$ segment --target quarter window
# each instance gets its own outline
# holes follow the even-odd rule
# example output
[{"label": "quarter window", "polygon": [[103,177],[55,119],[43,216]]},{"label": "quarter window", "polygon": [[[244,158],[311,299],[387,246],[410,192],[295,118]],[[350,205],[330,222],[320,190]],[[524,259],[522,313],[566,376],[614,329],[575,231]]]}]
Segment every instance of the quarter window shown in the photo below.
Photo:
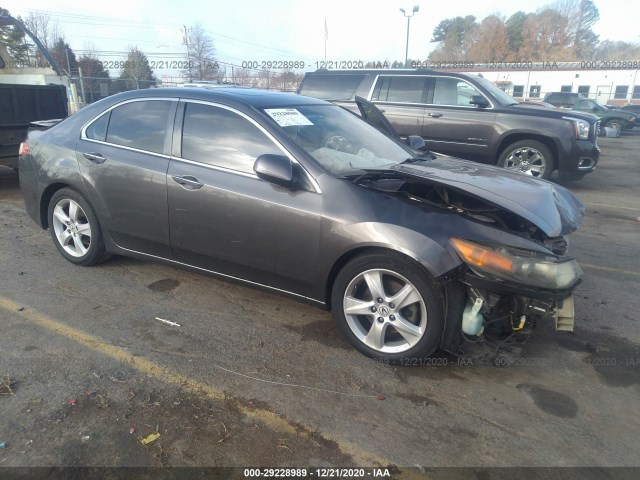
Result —
[{"label": "quarter window", "polygon": [[104,141],[106,140],[108,121],[109,123],[110,111],[100,117],[87,127],[85,133],[87,138],[100,141]]},{"label": "quarter window", "polygon": [[108,143],[125,146],[161,154],[163,150],[167,123],[171,105],[170,101],[154,101],[148,100],[128,103],[117,107],[112,110],[106,137]]},{"label": "quarter window", "polygon": [[455,78],[440,77],[436,77],[432,103],[436,105],[471,106],[470,101],[472,96],[481,94],[477,89],[466,82]]},{"label": "quarter window", "polygon": [[282,150],[258,128],[249,121],[241,116],[228,110],[213,106],[187,102],[184,120],[182,139],[182,158],[253,174],[253,166],[258,156],[265,154],[283,154]]}]

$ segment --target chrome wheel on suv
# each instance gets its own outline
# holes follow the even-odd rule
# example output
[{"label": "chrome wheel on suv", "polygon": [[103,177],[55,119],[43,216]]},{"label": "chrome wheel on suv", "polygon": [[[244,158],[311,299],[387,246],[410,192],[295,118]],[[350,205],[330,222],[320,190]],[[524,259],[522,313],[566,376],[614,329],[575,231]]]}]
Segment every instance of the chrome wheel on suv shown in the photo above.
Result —
[{"label": "chrome wheel on suv", "polygon": [[535,141],[525,141],[514,142],[504,150],[499,159],[497,165],[505,168],[538,178],[548,179],[553,171],[553,162],[550,150],[542,143]]}]

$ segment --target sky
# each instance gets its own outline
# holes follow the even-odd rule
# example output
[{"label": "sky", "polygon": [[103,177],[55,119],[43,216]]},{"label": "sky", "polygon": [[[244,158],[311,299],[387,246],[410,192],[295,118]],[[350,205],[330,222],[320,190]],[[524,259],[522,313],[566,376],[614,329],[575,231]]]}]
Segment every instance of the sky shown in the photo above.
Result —
[{"label": "sky", "polygon": [[[186,49],[182,41],[182,27],[199,23],[213,38],[218,60],[241,66],[243,62],[284,61],[305,62],[305,70],[315,70],[325,58],[325,18],[328,34],[326,42],[327,61],[364,61],[404,60],[407,22],[399,8],[410,12],[415,4],[420,10],[412,17],[410,26],[409,57],[424,60],[436,44],[430,42],[434,28],[441,20],[457,16],[475,15],[479,20],[493,13],[507,17],[519,10],[534,12],[552,1],[536,0],[515,2],[506,0],[485,0],[481,2],[404,0],[367,1],[357,0],[219,0],[178,2],[174,0],[90,2],[71,0],[0,0],[0,5],[15,15],[26,16],[31,9],[47,12],[58,21],[67,41],[78,55],[93,45],[103,61],[126,59],[123,52],[136,45],[153,61],[184,61]],[[640,2],[625,0],[594,0],[601,16],[594,29],[601,39],[640,42],[637,20],[640,16]],[[158,70],[156,74],[170,76],[173,72]]]}]

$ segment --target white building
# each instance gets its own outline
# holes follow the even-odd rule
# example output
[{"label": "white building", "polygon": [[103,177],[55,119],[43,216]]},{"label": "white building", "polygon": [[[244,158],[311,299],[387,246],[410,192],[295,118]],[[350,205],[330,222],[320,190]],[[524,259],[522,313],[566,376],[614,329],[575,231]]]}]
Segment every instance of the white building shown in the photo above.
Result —
[{"label": "white building", "polygon": [[448,70],[480,74],[504,90],[517,100],[526,99],[543,99],[547,92],[575,92],[596,100],[602,104],[621,105],[629,103],[640,103],[640,61],[631,62],[613,61],[607,62],[587,61],[585,62],[506,62],[493,65],[476,65],[473,69],[457,70]]}]

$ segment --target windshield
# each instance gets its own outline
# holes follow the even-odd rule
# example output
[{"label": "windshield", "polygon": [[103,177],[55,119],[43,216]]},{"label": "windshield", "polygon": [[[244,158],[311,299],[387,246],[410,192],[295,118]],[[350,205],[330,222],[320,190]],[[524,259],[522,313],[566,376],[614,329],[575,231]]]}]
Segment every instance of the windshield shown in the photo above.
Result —
[{"label": "windshield", "polygon": [[518,104],[513,98],[495,85],[483,77],[477,76],[475,79],[483,88],[491,93],[501,105],[505,105]]},{"label": "windshield", "polygon": [[408,148],[404,148],[353,114],[336,105],[315,105],[284,108],[264,109],[265,113],[274,119],[291,140],[299,147],[306,151],[320,164],[329,171],[338,176],[345,176],[364,173],[366,169],[388,168],[404,161],[413,156]]}]

